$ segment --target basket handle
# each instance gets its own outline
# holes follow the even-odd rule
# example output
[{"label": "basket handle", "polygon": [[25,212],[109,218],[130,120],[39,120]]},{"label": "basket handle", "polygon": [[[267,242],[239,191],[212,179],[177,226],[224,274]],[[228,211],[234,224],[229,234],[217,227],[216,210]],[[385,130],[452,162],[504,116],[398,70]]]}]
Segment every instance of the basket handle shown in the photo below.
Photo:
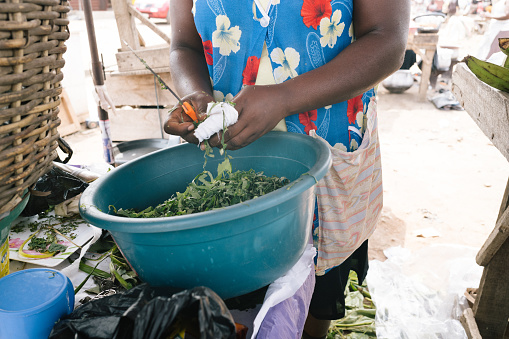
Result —
[{"label": "basket handle", "polygon": [[65,159],[62,161],[61,162],[65,164],[66,163],[70,160],[73,154],[73,151],[70,145],[61,137],[59,137],[58,141],[58,145],[61,150],[67,155]]}]

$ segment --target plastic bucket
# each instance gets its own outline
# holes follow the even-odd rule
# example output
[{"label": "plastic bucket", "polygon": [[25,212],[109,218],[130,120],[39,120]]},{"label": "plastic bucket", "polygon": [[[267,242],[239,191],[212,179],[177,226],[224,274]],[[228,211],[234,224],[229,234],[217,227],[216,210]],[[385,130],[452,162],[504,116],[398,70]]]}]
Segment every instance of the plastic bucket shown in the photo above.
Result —
[{"label": "plastic bucket", "polygon": [[0,278],[6,276],[9,272],[9,237],[10,227],[12,223],[21,213],[25,207],[29,199],[29,194],[27,194],[19,204],[8,214],[0,220]]},{"label": "plastic bucket", "polygon": [[0,280],[0,338],[33,339],[47,339],[55,323],[63,316],[71,313],[74,307],[74,292],[72,283],[65,275],[53,269],[41,268],[34,268],[11,273]]},{"label": "plastic bucket", "polygon": [[[112,215],[110,205],[120,208],[143,208],[160,203],[176,192],[182,192],[195,176],[203,170],[204,154],[195,144],[182,144],[148,154],[118,167],[92,183],[82,194],[80,205],[81,216],[89,223],[110,231],[121,251],[142,280],[154,286],[166,286],[184,289],[200,286],[208,286],[224,299],[246,294],[271,283],[289,270],[298,260],[304,251],[311,233],[311,225],[315,200],[314,186],[325,174],[330,167],[331,159],[330,151],[324,142],[302,134],[283,132],[270,132],[246,147],[235,151],[228,151],[234,171],[254,169],[268,175],[284,176],[292,181],[290,185],[249,201],[221,209],[167,218],[137,219]],[[215,174],[218,165],[224,158],[214,149],[215,157],[207,160],[206,168]]]}]

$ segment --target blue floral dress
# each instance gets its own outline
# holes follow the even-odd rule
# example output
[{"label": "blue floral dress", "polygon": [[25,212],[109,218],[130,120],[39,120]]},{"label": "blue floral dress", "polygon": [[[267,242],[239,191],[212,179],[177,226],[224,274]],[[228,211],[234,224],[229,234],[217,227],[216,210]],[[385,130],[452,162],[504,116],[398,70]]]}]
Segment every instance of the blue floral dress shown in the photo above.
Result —
[{"label": "blue floral dress", "polygon": [[[352,23],[353,5],[352,0],[272,0],[267,12],[262,8],[257,0],[194,0],[193,13],[196,27],[201,37],[216,100],[231,99],[245,86],[254,85],[263,48],[265,42],[272,67],[275,83],[281,83],[323,65],[331,60],[355,40]],[[367,106],[376,91],[372,89],[365,93],[347,101],[306,112],[290,116],[285,119],[287,131],[307,134],[312,129],[334,147],[349,151],[355,151],[361,143],[365,126]],[[317,236],[318,223],[316,209],[312,235]]]}]

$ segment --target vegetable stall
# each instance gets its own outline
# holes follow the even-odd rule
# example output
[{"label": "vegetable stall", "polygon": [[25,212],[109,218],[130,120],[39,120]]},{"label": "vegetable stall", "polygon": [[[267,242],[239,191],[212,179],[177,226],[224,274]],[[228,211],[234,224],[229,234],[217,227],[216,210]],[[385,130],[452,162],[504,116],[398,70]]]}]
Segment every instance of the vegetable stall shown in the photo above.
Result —
[{"label": "vegetable stall", "polygon": [[[503,338],[507,328],[509,316],[509,290],[506,285],[509,280],[509,271],[506,264],[509,260],[509,182],[508,181],[494,229],[478,253],[476,259],[477,263],[484,268],[482,277],[472,308],[468,308],[463,315],[462,321],[469,338]],[[479,80],[463,62],[456,66],[453,76],[453,93],[474,121],[503,156],[509,161],[509,93],[501,91]]]}]

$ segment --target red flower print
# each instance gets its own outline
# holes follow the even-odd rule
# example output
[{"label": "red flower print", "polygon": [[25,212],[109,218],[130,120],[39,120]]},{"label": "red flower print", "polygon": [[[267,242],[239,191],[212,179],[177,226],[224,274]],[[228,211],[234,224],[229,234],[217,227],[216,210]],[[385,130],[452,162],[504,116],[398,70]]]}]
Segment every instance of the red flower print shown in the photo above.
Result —
[{"label": "red flower print", "polygon": [[363,112],[363,109],[362,94],[354,98],[348,100],[347,105],[348,103],[347,112],[348,120],[350,124],[352,124],[356,121],[356,117],[358,112]]},{"label": "red flower print", "polygon": [[258,70],[260,61],[260,59],[255,56],[250,56],[247,61],[245,68],[242,73],[243,79],[243,85],[255,85]]},{"label": "red flower print", "polygon": [[299,114],[299,122],[305,126],[305,133],[308,134],[312,129],[316,130],[317,129],[316,125],[312,122],[317,120],[317,109],[310,111],[302,113]]},{"label": "red flower print", "polygon": [[322,18],[326,17],[329,18],[332,14],[332,8],[330,0],[304,0],[301,10],[301,15],[303,19],[304,24],[308,27],[312,26],[316,30]]},{"label": "red flower print", "polygon": [[206,62],[208,65],[212,65],[213,63],[213,50],[212,41],[210,40],[209,40],[201,42],[203,43],[204,52],[206,60]]}]

